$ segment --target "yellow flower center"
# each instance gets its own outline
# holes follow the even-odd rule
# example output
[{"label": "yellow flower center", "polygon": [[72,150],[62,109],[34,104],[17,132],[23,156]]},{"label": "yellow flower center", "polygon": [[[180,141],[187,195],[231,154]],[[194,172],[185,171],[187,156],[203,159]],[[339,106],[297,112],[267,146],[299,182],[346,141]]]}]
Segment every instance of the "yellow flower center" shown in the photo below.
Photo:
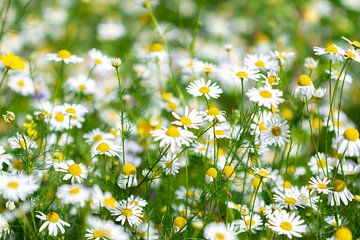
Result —
[{"label": "yellow flower center", "polygon": [[8,187],[14,189],[18,189],[19,185],[18,182],[12,181],[10,181],[7,185]]},{"label": "yellow flower center", "polygon": [[292,187],[292,183],[289,181],[285,180],[283,183],[283,187],[287,189],[290,189]]},{"label": "yellow flower center", "polygon": [[346,56],[347,57],[351,59],[355,59],[356,57],[356,55],[353,51],[347,50],[345,54]]},{"label": "yellow flower center", "polygon": [[262,169],[261,168],[258,172],[258,174],[264,178],[266,178],[270,175],[269,174],[266,170]]},{"label": "yellow flower center", "polygon": [[318,159],[317,166],[321,168],[325,168],[327,164],[326,163],[326,159],[320,159],[319,161]]},{"label": "yellow flower center", "polygon": [[264,122],[263,121],[259,123],[258,126],[260,131],[263,131],[268,130],[267,126],[266,128]]},{"label": "yellow flower center", "polygon": [[259,60],[254,64],[258,67],[261,68],[265,68],[265,66],[266,66],[264,61],[263,60]]},{"label": "yellow flower center", "polygon": [[21,79],[17,81],[17,85],[20,87],[24,87],[25,85],[25,84],[24,80]]},{"label": "yellow flower center", "polygon": [[343,135],[346,140],[351,141],[355,141],[359,139],[359,133],[357,129],[353,128],[349,128],[345,130]]},{"label": "yellow flower center", "polygon": [[266,90],[261,90],[259,93],[261,97],[266,98],[271,98],[272,97],[272,93],[270,91]]},{"label": "yellow flower center", "polygon": [[172,161],[169,160],[165,162],[165,166],[167,169],[171,169],[172,167]]},{"label": "yellow flower center", "polygon": [[280,225],[281,228],[286,231],[291,231],[292,230],[292,226],[291,223],[287,222],[282,222]]},{"label": "yellow flower center", "polygon": [[351,231],[347,228],[346,227],[342,227],[338,229],[335,234],[335,239],[338,240],[352,240],[353,238]]},{"label": "yellow flower center", "polygon": [[94,142],[98,142],[104,139],[103,138],[101,135],[96,135],[93,137],[93,140]]},{"label": "yellow flower center", "polygon": [[216,136],[220,136],[224,135],[224,131],[220,129],[216,130],[215,129],[215,134]]},{"label": "yellow flower center", "polygon": [[252,179],[251,182],[251,183],[254,188],[258,188],[261,183],[261,179],[257,177],[256,177]]},{"label": "yellow flower center", "polygon": [[187,221],[186,219],[180,216],[176,217],[174,221],[174,225],[179,228],[182,228],[186,225]]},{"label": "yellow flower center", "polygon": [[216,233],[215,236],[215,240],[225,240],[225,236],[221,233]]},{"label": "yellow flower center", "polygon": [[104,233],[102,230],[94,230],[93,233],[93,238],[99,238],[104,237],[105,234]]},{"label": "yellow flower center", "polygon": [[50,222],[55,223],[59,221],[60,219],[59,215],[58,214],[54,212],[50,212],[47,216],[47,220]]},{"label": "yellow flower center", "polygon": [[272,135],[276,136],[280,136],[281,134],[281,128],[277,126],[274,127],[273,126],[271,130],[272,134]]},{"label": "yellow flower center", "polygon": [[294,198],[290,197],[286,197],[285,199],[284,197],[284,202],[290,205],[292,205],[296,204],[296,200]]},{"label": "yellow flower center", "polygon": [[168,104],[169,109],[174,110],[177,108],[177,103],[173,101],[169,101]]},{"label": "yellow flower center", "polygon": [[19,145],[20,145],[22,149],[26,149],[27,147],[26,141],[24,139],[20,139],[19,141]]},{"label": "yellow flower center", "polygon": [[275,76],[271,75],[270,75],[267,80],[268,80],[268,83],[271,84],[271,85],[276,83],[277,82],[277,78]]},{"label": "yellow flower center", "polygon": [[327,186],[326,185],[322,183],[319,183],[317,184],[318,188],[323,189],[327,189]]},{"label": "yellow flower center", "polygon": [[102,60],[100,59],[95,59],[95,64],[102,64]]},{"label": "yellow flower center", "polygon": [[123,174],[128,176],[131,175],[135,175],[137,170],[136,169],[136,168],[133,164],[129,163],[127,163],[123,165],[122,170]]},{"label": "yellow flower center", "polygon": [[78,164],[74,163],[75,164],[70,165],[68,169],[68,171],[71,175],[76,176],[80,176],[82,172],[81,168]]},{"label": "yellow flower center", "polygon": [[303,74],[301,75],[300,75],[297,81],[298,83],[298,85],[303,86],[308,86],[312,83],[311,79],[308,75],[304,74]]},{"label": "yellow flower center", "polygon": [[352,44],[355,48],[360,48],[360,42],[358,41],[352,41],[351,45]]},{"label": "yellow flower center", "polygon": [[217,170],[216,169],[212,167],[213,168],[209,168],[207,171],[206,175],[210,176],[208,177],[216,178],[217,176]]},{"label": "yellow flower center", "polygon": [[180,122],[185,126],[190,126],[188,125],[192,124],[192,122],[190,118],[185,116],[183,116],[180,118]]},{"label": "yellow flower center", "polygon": [[248,76],[249,76],[247,72],[243,71],[240,71],[236,73],[236,76],[240,78],[248,78]]},{"label": "yellow flower center", "polygon": [[226,178],[230,178],[235,175],[235,173],[234,168],[230,165],[228,165],[224,167],[223,174]]},{"label": "yellow flower center", "polygon": [[67,108],[66,111],[67,113],[72,114],[76,114],[76,112],[75,108],[69,107],[71,108]]},{"label": "yellow flower center", "polygon": [[23,164],[21,160],[15,160],[12,165],[14,169],[18,170],[22,170],[23,168]]},{"label": "yellow flower center", "polygon": [[199,92],[201,92],[203,94],[208,94],[210,92],[210,88],[206,86],[201,87],[199,88]]},{"label": "yellow flower center", "polygon": [[63,113],[59,112],[55,115],[55,120],[59,122],[63,122],[65,118],[65,115]]},{"label": "yellow flower center", "polygon": [[159,52],[163,51],[163,45],[159,43],[155,43],[151,45],[150,50],[152,52]]},{"label": "yellow flower center", "polygon": [[213,71],[213,68],[209,66],[205,66],[204,68],[203,66],[203,71],[207,73],[209,73]]},{"label": "yellow flower center", "polygon": [[342,192],[346,187],[346,183],[343,181],[339,179],[336,179],[334,182],[334,190],[337,192]]},{"label": "yellow flower center", "polygon": [[250,219],[247,220],[245,220],[246,225],[249,226],[250,226],[250,222],[251,224],[251,226],[254,226],[256,224],[255,220],[252,219],[251,222]]},{"label": "yellow flower center", "polygon": [[105,153],[109,151],[110,149],[110,148],[109,144],[105,142],[101,142],[97,147],[96,150],[98,150],[100,152]]},{"label": "yellow flower center", "polygon": [[111,196],[106,198],[105,197],[104,202],[103,200],[105,206],[111,208],[115,208],[116,204],[116,201],[114,197]]},{"label": "yellow flower center", "polygon": [[71,53],[67,50],[63,50],[65,49],[61,50],[57,53],[57,56],[62,59],[67,59],[71,57]]},{"label": "yellow flower center", "polygon": [[338,49],[336,45],[332,43],[331,43],[327,45],[325,50],[327,54],[328,53],[332,53],[334,54],[338,53]]},{"label": "yellow flower center", "polygon": [[132,210],[128,208],[124,208],[121,210],[121,214],[125,216],[126,217],[131,217],[133,214]]},{"label": "yellow flower center", "polygon": [[172,126],[170,126],[165,133],[167,136],[171,137],[176,138],[180,136],[180,131],[176,128],[178,127]]},{"label": "yellow flower center", "polygon": [[79,86],[79,90],[82,91],[84,91],[86,89],[86,85],[84,84],[80,84]]},{"label": "yellow flower center", "polygon": [[208,115],[212,116],[216,116],[220,114],[220,112],[218,108],[216,107],[210,107],[208,111]]},{"label": "yellow flower center", "polygon": [[79,193],[80,191],[79,187],[74,187],[69,190],[69,194],[75,195]]}]

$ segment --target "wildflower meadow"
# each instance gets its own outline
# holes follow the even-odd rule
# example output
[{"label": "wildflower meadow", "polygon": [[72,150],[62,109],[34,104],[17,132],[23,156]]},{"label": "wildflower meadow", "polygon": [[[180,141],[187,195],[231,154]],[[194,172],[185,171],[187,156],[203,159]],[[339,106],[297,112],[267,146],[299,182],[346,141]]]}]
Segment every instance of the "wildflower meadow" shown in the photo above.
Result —
[{"label": "wildflower meadow", "polygon": [[20,240],[24,239],[153,240],[201,239],[212,240],[281,240],[285,239],[344,240],[360,239],[360,97],[360,0],[251,0],[0,0],[0,239]]}]

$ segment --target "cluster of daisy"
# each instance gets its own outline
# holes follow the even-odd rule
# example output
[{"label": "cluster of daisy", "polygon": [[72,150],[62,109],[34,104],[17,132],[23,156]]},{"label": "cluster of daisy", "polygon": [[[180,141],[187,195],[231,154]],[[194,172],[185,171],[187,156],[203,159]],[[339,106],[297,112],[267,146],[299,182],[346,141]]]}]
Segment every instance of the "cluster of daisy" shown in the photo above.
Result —
[{"label": "cluster of daisy", "polygon": [[[122,58],[113,58],[95,47],[79,55],[65,48],[51,53],[37,52],[29,61],[9,51],[0,53],[0,86],[3,121],[0,127],[0,237],[43,239],[59,236],[65,239],[125,240],[130,239],[180,239],[197,238],[216,240],[292,238],[350,240],[359,235],[356,223],[359,210],[360,195],[358,186],[360,149],[359,126],[347,105],[355,105],[352,72],[360,62],[360,43],[343,37],[337,42],[313,49],[315,56],[306,58],[303,65],[299,67],[297,52],[285,41],[276,45],[259,43],[253,50],[236,41],[222,46],[210,39],[194,39],[189,52],[178,43],[179,33],[168,32],[167,27],[157,21],[154,10],[160,3],[156,0],[135,0],[130,12],[136,14],[145,13],[154,26],[155,37],[150,32],[140,34],[129,55]],[[100,41],[115,41],[125,35],[126,30],[119,20],[109,20],[98,25],[97,34]],[[208,26],[208,20],[205,27],[213,35],[226,36],[226,41],[232,42],[224,27]]]}]

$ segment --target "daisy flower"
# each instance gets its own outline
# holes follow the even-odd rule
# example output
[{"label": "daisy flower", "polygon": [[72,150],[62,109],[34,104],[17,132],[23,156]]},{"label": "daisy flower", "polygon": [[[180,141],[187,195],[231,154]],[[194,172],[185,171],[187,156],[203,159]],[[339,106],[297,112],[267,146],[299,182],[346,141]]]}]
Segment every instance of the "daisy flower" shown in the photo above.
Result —
[{"label": "daisy flower", "polygon": [[63,49],[56,53],[52,53],[48,54],[47,55],[45,59],[48,61],[63,62],[66,64],[73,63],[79,63],[83,61],[83,58],[77,56],[72,54],[70,51]]},{"label": "daisy flower", "polygon": [[97,90],[96,86],[96,82],[93,79],[89,78],[83,74],[81,74],[76,77],[72,77],[67,80],[66,84],[70,90],[76,93],[81,93],[87,95],[94,95]]},{"label": "daisy flower", "polygon": [[349,49],[345,51],[344,56],[347,59],[349,59],[353,61],[360,62],[360,55],[358,51],[357,50]]},{"label": "daisy flower", "polygon": [[259,177],[263,178],[263,181],[267,181],[271,179],[275,179],[275,176],[273,176],[270,170],[265,168],[253,167],[252,168],[254,174],[259,176]]},{"label": "daisy flower", "polygon": [[191,111],[188,110],[190,109],[186,106],[184,111],[184,115],[181,116],[176,113],[177,112],[172,112],[173,117],[177,120],[175,121],[173,121],[172,124],[184,127],[185,129],[189,128],[198,129],[201,125],[203,121],[203,118],[200,112],[195,109],[194,109]]},{"label": "daisy flower", "polygon": [[57,236],[58,234],[58,228],[62,234],[66,233],[64,227],[70,227],[70,224],[62,220],[59,215],[55,212],[50,212],[50,213],[46,215],[43,213],[39,211],[37,211],[36,217],[44,221],[45,221],[41,226],[39,230],[39,232],[41,232],[47,228],[48,228],[48,232],[50,236]]},{"label": "daisy flower", "polygon": [[310,100],[314,94],[315,93],[315,89],[311,79],[309,75],[303,74],[299,76],[297,80],[297,85],[295,88],[293,93],[294,95],[295,96],[299,98],[303,101]]},{"label": "daisy flower", "polygon": [[110,61],[109,57],[108,57],[99,50],[94,48],[88,52],[88,53],[90,57],[94,62],[97,65],[102,65],[102,64],[106,65],[110,65]]},{"label": "daisy flower", "polygon": [[335,140],[333,145],[337,148],[337,152],[341,154],[345,154],[345,156],[352,157],[359,157],[360,155],[360,146],[359,133],[357,129],[353,128],[347,128],[343,133],[342,135],[338,136]]},{"label": "daisy flower", "polygon": [[333,192],[328,193],[328,204],[331,206],[335,206],[333,205],[340,206],[341,204],[342,201],[346,207],[347,206],[349,202],[353,200],[354,198],[353,194],[347,189],[346,184],[343,180],[339,179],[335,179],[334,182],[333,188]]},{"label": "daisy flower", "polygon": [[285,189],[284,193],[277,190],[273,198],[279,205],[280,207],[285,208],[289,207],[291,210],[295,210],[300,207],[300,208],[304,208],[304,204],[303,199],[294,188],[290,188],[292,189]]},{"label": "daisy flower", "polygon": [[248,68],[255,69],[264,70],[277,69],[278,67],[278,65],[276,61],[268,55],[262,54],[256,54],[250,55],[250,54],[246,56],[244,60],[245,64]]},{"label": "daisy flower", "polygon": [[243,232],[250,231],[254,233],[263,229],[262,225],[263,225],[262,219],[261,219],[260,215],[256,214],[251,215],[253,216],[248,215],[243,217],[244,218],[239,221],[240,232]]},{"label": "daisy flower", "polygon": [[226,121],[225,116],[225,111],[221,111],[215,106],[210,106],[207,110],[203,112],[204,117],[204,121],[205,120],[209,122],[214,122],[212,121],[216,120],[221,123]]},{"label": "daisy flower", "polygon": [[127,163],[123,165],[122,169],[122,173],[120,173],[120,174],[117,181],[118,186],[122,189],[125,189],[136,186],[137,185],[137,181],[136,174],[137,170],[135,166],[134,165],[130,163]]},{"label": "daisy flower", "polygon": [[205,83],[204,79],[202,77],[200,80],[196,80],[188,85],[186,89],[188,93],[195,97],[204,96],[205,96],[208,101],[211,98],[217,99],[223,92],[221,88],[215,83],[211,83],[213,82],[210,80],[209,80]]},{"label": "daisy flower", "polygon": [[168,153],[168,154],[161,159],[159,163],[159,164],[162,168],[165,174],[166,175],[170,175],[175,176],[179,171],[180,167],[181,167],[175,154]]},{"label": "daisy flower", "polygon": [[230,66],[227,72],[227,75],[228,73],[230,79],[234,82],[239,82],[239,80],[245,81],[245,82],[250,80],[257,81],[260,77],[260,73],[258,69],[251,69],[247,67],[231,66]]},{"label": "daisy flower", "polygon": [[296,237],[301,237],[303,233],[307,232],[306,231],[306,225],[304,224],[304,220],[301,219],[300,216],[296,216],[295,213],[290,214],[285,211],[274,211],[274,213],[273,214],[269,216],[268,227],[273,231],[281,235],[285,235],[289,238]]},{"label": "daisy flower", "polygon": [[267,72],[265,76],[265,74],[262,74],[261,76],[266,85],[271,86],[279,85],[278,84],[280,80],[280,78],[278,74],[278,73],[273,70],[271,70]]},{"label": "daisy flower", "polygon": [[329,172],[330,171],[332,170],[336,162],[336,158],[335,160],[334,158],[329,156],[327,157],[325,153],[322,153],[320,152],[310,158],[310,162],[309,160],[308,165],[309,166],[312,173],[315,174],[320,175],[321,177],[326,175],[328,169]]},{"label": "daisy flower", "polygon": [[204,238],[208,240],[216,240],[220,239],[227,240],[236,240],[237,238],[233,232],[228,230],[225,224],[221,222],[218,223],[214,222],[210,222],[204,229]]},{"label": "daisy flower", "polygon": [[22,174],[16,175],[18,174],[11,174],[5,173],[1,175],[0,176],[0,191],[2,195],[3,198],[6,199],[15,201],[24,200],[30,195],[34,193],[39,188],[39,184],[33,176],[29,176]]},{"label": "daisy flower", "polygon": [[169,146],[170,146],[170,148],[171,152],[175,153],[182,145],[189,146],[193,141],[196,137],[193,133],[185,129],[181,129],[173,125],[167,128],[163,127],[161,129],[150,131],[151,135],[153,136],[155,141],[160,141],[160,147]]},{"label": "daisy flower", "polygon": [[329,43],[325,48],[319,47],[314,47],[314,53],[319,56],[326,55],[333,61],[342,61],[344,53],[344,50],[335,44],[333,43]]},{"label": "daisy flower", "polygon": [[329,182],[330,184],[330,180],[328,180],[325,176],[322,180],[320,177],[311,177],[309,183],[312,189],[311,192],[311,194],[315,192],[315,191],[318,193],[327,194],[331,193],[331,191],[328,186]]},{"label": "daisy flower", "polygon": [[88,114],[88,111],[86,107],[82,105],[78,104],[69,104],[65,103],[63,106],[63,110],[67,116],[68,114],[69,116],[69,123],[68,121],[69,126],[68,128],[75,126],[78,128],[80,128],[85,119],[84,117],[87,112]]},{"label": "daisy flower", "polygon": [[100,207],[98,206],[104,207],[108,209],[113,209],[116,207],[117,201],[112,195],[110,192],[106,192],[104,193],[98,185],[95,185],[92,190],[91,193],[92,197],[90,201],[92,209],[97,209]]},{"label": "daisy flower", "polygon": [[94,217],[87,217],[87,222],[89,226],[86,231],[85,238],[91,240],[126,240],[130,239],[129,235],[124,231],[123,227],[119,226],[115,224],[110,220],[102,220],[98,218]]},{"label": "daisy flower", "polygon": [[16,136],[14,136],[8,139],[8,142],[12,149],[20,149],[24,150],[31,149],[35,149],[37,146],[36,142],[30,139],[28,136],[22,135],[19,133],[17,133]]},{"label": "daisy flower", "polygon": [[137,196],[132,195],[131,194],[127,200],[129,204],[130,203],[132,205],[142,207],[142,208],[147,206],[148,202],[145,200]]},{"label": "daisy flower", "polygon": [[194,61],[194,67],[196,72],[198,72],[208,74],[215,72],[217,70],[215,65],[211,63],[207,62],[203,62],[198,60],[196,61]]},{"label": "daisy flower", "polygon": [[76,183],[80,183],[86,178],[88,174],[87,169],[82,163],[77,164],[72,160],[67,160],[69,161],[59,162],[61,163],[57,164],[57,168],[56,171],[66,173],[64,177],[63,178],[64,181],[71,179],[71,183],[78,182]]},{"label": "daisy flower", "polygon": [[324,71],[328,74],[330,74],[330,79],[335,81],[339,80],[340,81],[345,81],[345,83],[351,84],[353,82],[353,78],[348,72],[346,75],[340,71],[336,69],[332,69],[331,73],[329,70]]},{"label": "daisy flower", "polygon": [[21,75],[17,75],[13,76],[10,77],[8,83],[8,87],[14,91],[24,96],[32,95],[35,93],[35,89],[33,81],[29,76],[22,74]]},{"label": "daisy flower", "polygon": [[92,146],[91,151],[92,158],[93,157],[97,155],[104,155],[110,157],[116,157],[120,158],[122,150],[121,146],[115,144],[111,141],[107,140],[102,140],[97,142]]},{"label": "daisy flower", "polygon": [[285,100],[282,98],[282,94],[281,90],[273,89],[269,86],[263,86],[265,87],[255,88],[249,89],[246,94],[249,97],[250,101],[257,103],[260,106],[264,106],[270,109],[273,107],[276,107]]},{"label": "daisy flower", "polygon": [[57,191],[56,196],[65,204],[78,204],[81,206],[83,206],[87,200],[88,200],[90,195],[88,190],[82,185],[78,184],[68,185],[64,185],[60,186]]},{"label": "daisy flower", "polygon": [[226,122],[221,123],[217,124],[213,127],[210,127],[214,130],[212,131],[210,130],[206,133],[209,137],[212,141],[213,140],[215,136],[215,138],[220,139],[224,138],[229,139],[231,134],[231,129],[232,131],[230,124]]},{"label": "daisy flower", "polygon": [[286,121],[282,121],[279,117],[274,117],[266,122],[264,126],[268,129],[264,131],[263,132],[261,136],[262,141],[268,144],[269,145],[283,146],[287,142],[288,142],[290,135],[289,126],[288,126]]},{"label": "daisy flower", "polygon": [[116,221],[120,222],[121,225],[125,225],[126,221],[132,228],[132,226],[136,226],[142,223],[142,219],[143,217],[142,213],[143,209],[139,206],[135,206],[124,200],[121,200],[117,205],[115,209],[110,210],[112,216],[117,216],[115,220]]},{"label": "daisy flower", "polygon": [[310,57],[306,58],[305,57],[304,63],[304,67],[309,70],[312,71],[316,69],[318,65],[319,61],[314,59]]}]

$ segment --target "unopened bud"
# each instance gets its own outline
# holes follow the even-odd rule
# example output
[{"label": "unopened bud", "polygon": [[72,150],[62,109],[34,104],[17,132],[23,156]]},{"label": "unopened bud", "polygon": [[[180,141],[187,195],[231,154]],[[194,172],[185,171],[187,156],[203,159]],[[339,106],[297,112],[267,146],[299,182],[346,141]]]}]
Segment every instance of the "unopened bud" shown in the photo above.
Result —
[{"label": "unopened bud", "polygon": [[112,66],[115,68],[116,68],[120,67],[122,62],[120,58],[113,58],[111,61]]}]

